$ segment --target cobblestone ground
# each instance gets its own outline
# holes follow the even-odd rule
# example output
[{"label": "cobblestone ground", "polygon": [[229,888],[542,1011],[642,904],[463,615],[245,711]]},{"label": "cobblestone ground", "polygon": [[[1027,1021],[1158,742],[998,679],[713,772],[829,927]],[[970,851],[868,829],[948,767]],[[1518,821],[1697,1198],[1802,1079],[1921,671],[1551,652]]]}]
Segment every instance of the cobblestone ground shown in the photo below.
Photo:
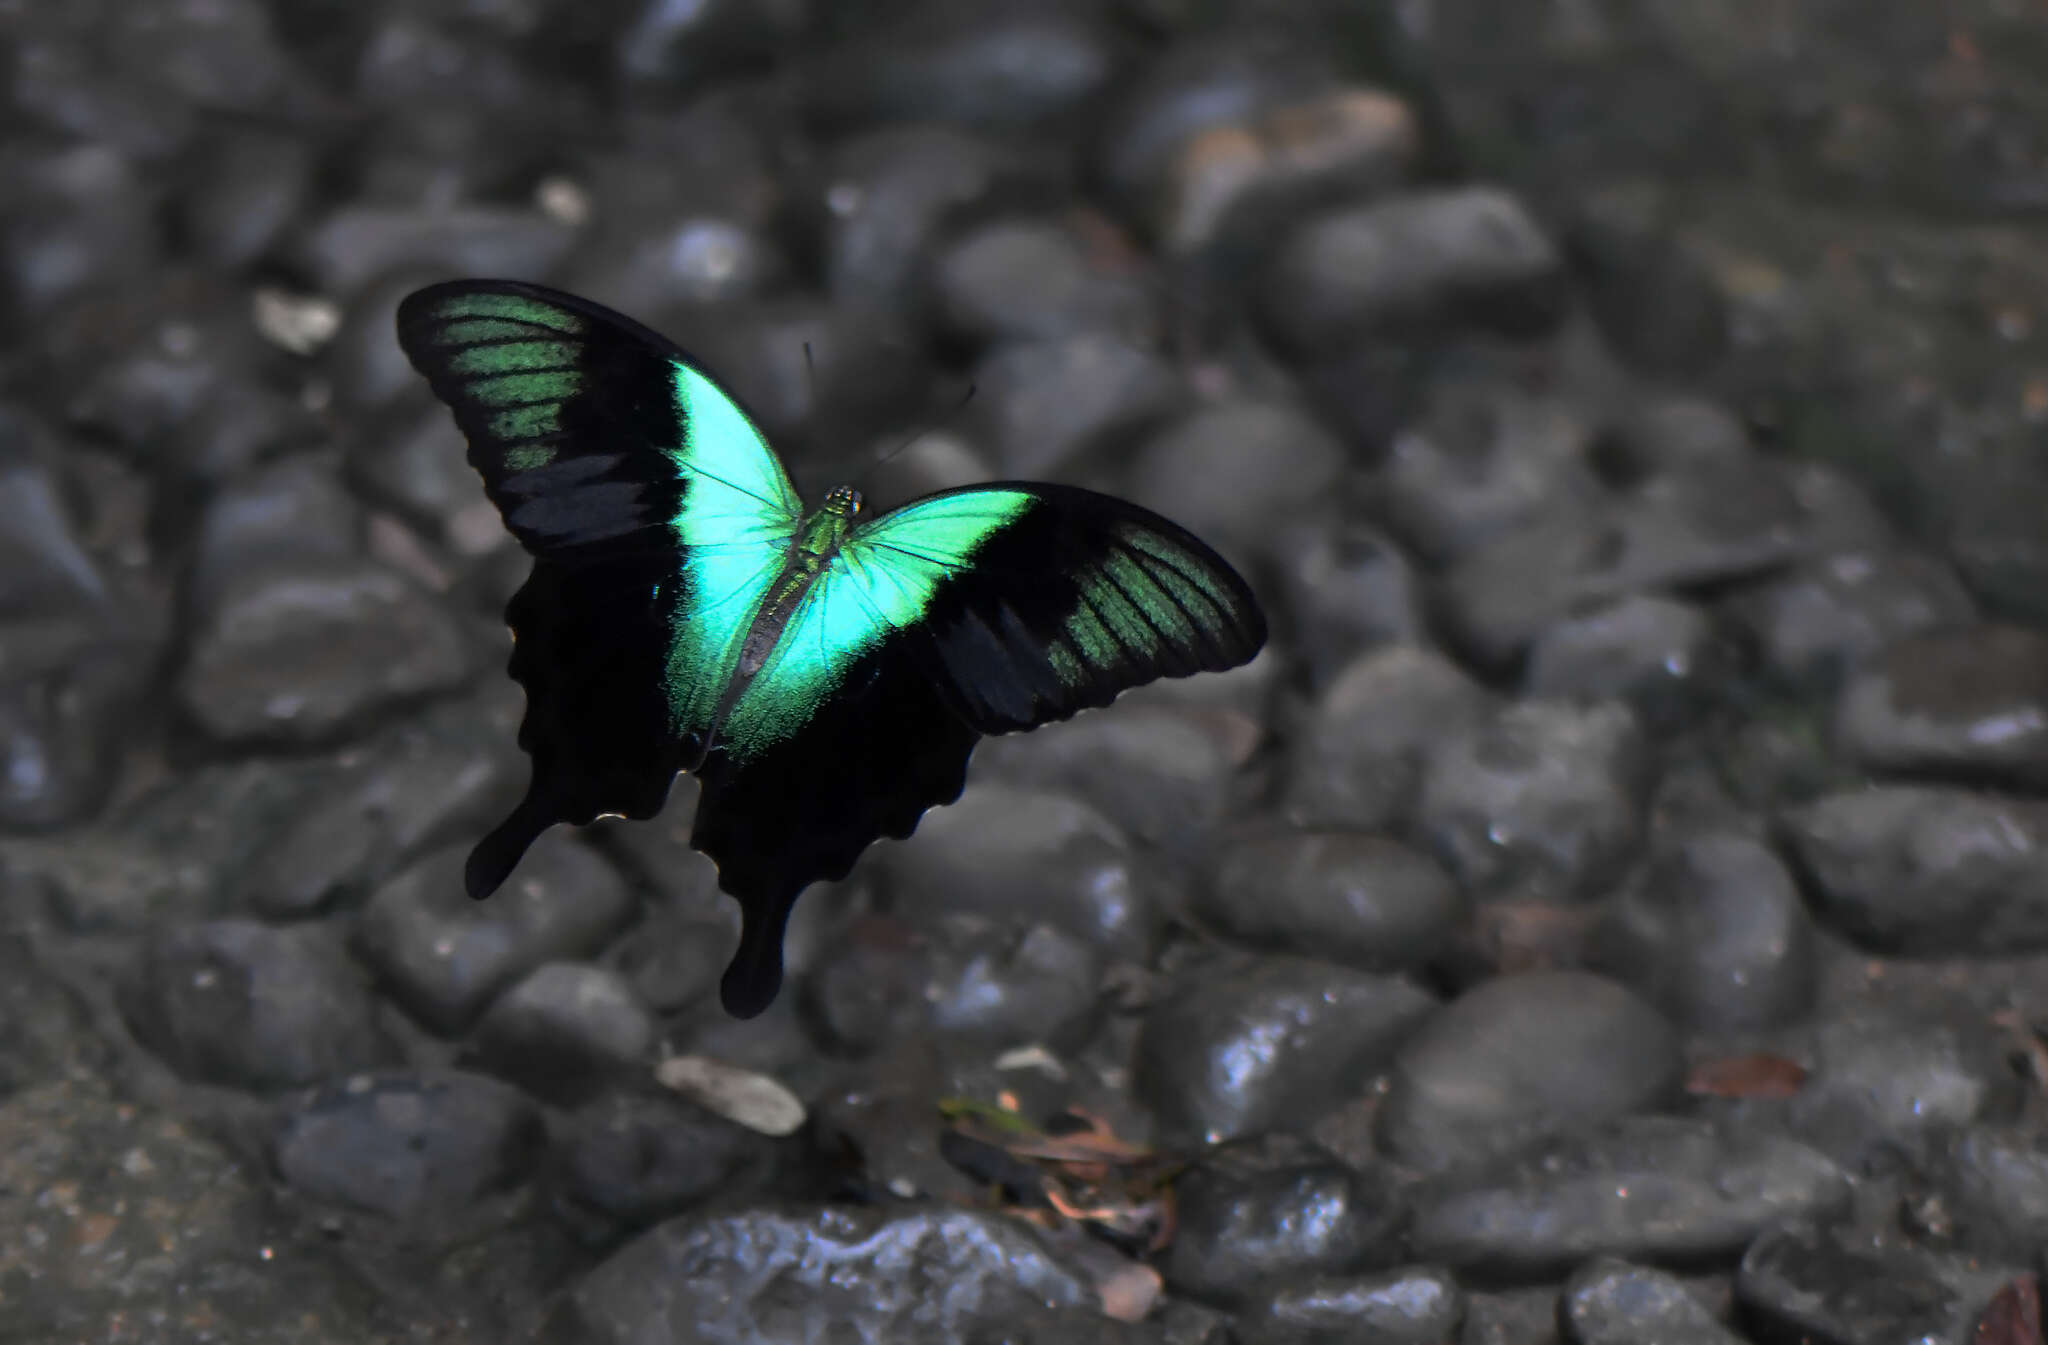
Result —
[{"label": "cobblestone ground", "polygon": [[[1173,1345],[2036,1342],[2048,1201],[2048,252],[2048,11],[2020,0],[1384,0],[937,0],[16,1],[0,8],[9,79],[0,140],[0,1340],[30,1342]],[[715,1003],[737,916],[687,842],[694,785],[656,821],[550,833],[488,904],[460,894],[460,858],[524,787],[502,606],[525,572],[439,407],[395,348],[392,309],[418,284],[465,274],[539,278],[616,306],[680,339],[749,402],[809,494],[856,479],[880,502],[995,476],[1077,481],[1137,499],[1210,538],[1254,580],[1275,638],[1245,670],[1147,689],[1069,724],[982,745],[966,796],[798,907],[782,1000],[744,1024]]]}]

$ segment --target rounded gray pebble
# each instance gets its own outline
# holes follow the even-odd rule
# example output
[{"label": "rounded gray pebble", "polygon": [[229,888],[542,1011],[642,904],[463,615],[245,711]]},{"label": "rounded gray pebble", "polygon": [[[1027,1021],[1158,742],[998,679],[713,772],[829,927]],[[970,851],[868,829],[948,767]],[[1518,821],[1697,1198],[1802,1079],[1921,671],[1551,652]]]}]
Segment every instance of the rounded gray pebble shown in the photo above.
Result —
[{"label": "rounded gray pebble", "polygon": [[1393,539],[1343,510],[1333,510],[1314,520],[1283,526],[1273,547],[1287,606],[1297,631],[1297,646],[1317,687],[1326,686],[1361,653],[1392,643],[1427,644],[1429,632],[1423,581],[1414,564]]},{"label": "rounded gray pebble", "polygon": [[1337,483],[1346,466],[1344,447],[1304,409],[1283,402],[1232,400],[1204,405],[1162,428],[1139,449],[1130,475],[1129,496],[1225,551],[1252,546],[1273,532],[1277,523],[1320,501]]},{"label": "rounded gray pebble", "polygon": [[774,1145],[765,1137],[668,1093],[611,1092],[574,1111],[557,1143],[562,1194],[587,1211],[628,1226],[644,1226],[674,1215],[765,1169]]},{"label": "rounded gray pebble", "polygon": [[1626,700],[1647,726],[1662,732],[1681,728],[1711,702],[1715,688],[1726,680],[1711,619],[1696,606],[1676,600],[1638,595],[1561,621],[1540,636],[1530,648],[1523,679],[1524,693],[1535,697],[1608,698]]},{"label": "rounded gray pebble", "polygon": [[1657,1270],[1612,1258],[1597,1258],[1576,1272],[1565,1284],[1561,1314],[1574,1345],[1741,1345],[1744,1339],[1722,1325],[1676,1278]]},{"label": "rounded gray pebble", "polygon": [[1318,696],[1295,743],[1286,796],[1286,815],[1300,825],[1368,830],[1386,827],[1406,818],[1416,791],[1424,754],[1446,738],[1479,723],[1491,703],[1490,695],[1467,673],[1444,655],[1410,645],[1393,645],[1366,653],[1345,668]]},{"label": "rounded gray pebble", "polygon": [[1735,1293],[1752,1330],[1770,1340],[1939,1342],[1943,1345],[1964,1345],[1973,1338],[1976,1319],[2002,1282],[2018,1274],[2018,1267],[1997,1268],[1933,1254],[1908,1245],[1875,1245],[1851,1231],[1797,1226],[1772,1231],[1755,1240],[1743,1258]]},{"label": "rounded gray pebble", "polygon": [[1304,831],[1270,828],[1248,834],[1225,846],[1216,857],[1209,880],[1195,887],[1193,910],[1223,933],[1250,945],[1380,972],[1419,967],[1444,949],[1466,908],[1458,887],[1435,861],[1389,838],[1347,831]]},{"label": "rounded gray pebble", "polygon": [[557,961],[537,967],[495,999],[476,1026],[476,1049],[483,1067],[549,1101],[572,1104],[596,1093],[607,1080],[637,1068],[651,1068],[650,1054],[658,1032],[652,1016],[620,974],[600,966]]},{"label": "rounded gray pebble", "polygon": [[1375,1345],[1438,1345],[1452,1338],[1464,1318],[1463,1293],[1449,1271],[1433,1266],[1411,1266],[1392,1271],[1352,1277],[1323,1277],[1288,1286],[1239,1315],[1238,1331],[1245,1345],[1351,1345],[1367,1334]]},{"label": "rounded gray pebble", "polygon": [[1837,708],[1836,737],[1843,753],[1873,771],[1900,774],[1926,774],[2037,787],[2048,785],[2048,636],[2027,628],[1985,625],[1913,636],[1889,645],[1844,686]]},{"label": "rounded gray pebble", "polygon": [[1399,1051],[1378,1120],[1379,1139],[1394,1156],[1421,1169],[1438,1170],[1480,1160],[1551,1134],[1589,1126],[1666,1102],[1674,1095],[1682,1068],[1677,1033],[1657,1010],[1617,983],[1581,972],[1544,972],[1503,977],[1481,985],[1434,1014]]},{"label": "rounded gray pebble", "polygon": [[1900,550],[1847,551],[1821,557],[1736,599],[1731,606],[1755,639],[1772,674],[1794,687],[1831,690],[1866,659],[1902,638],[1926,632],[1967,626],[1976,622],[1977,606],[1951,566],[1932,555]]}]

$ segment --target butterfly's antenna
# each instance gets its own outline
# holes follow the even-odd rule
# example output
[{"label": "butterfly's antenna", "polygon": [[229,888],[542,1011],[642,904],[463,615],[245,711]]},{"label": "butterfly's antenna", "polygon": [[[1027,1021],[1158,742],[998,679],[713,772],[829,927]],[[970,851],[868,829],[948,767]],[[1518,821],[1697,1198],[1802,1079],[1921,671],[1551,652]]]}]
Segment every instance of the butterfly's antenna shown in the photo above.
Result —
[{"label": "butterfly's antenna", "polygon": [[813,349],[810,341],[805,341],[802,346],[806,367],[809,395],[814,415],[815,414],[818,400],[818,388]]},{"label": "butterfly's antenna", "polygon": [[928,423],[911,433],[885,452],[878,455],[862,469],[862,485],[871,473],[906,450],[917,441],[949,424],[961,414],[976,395],[978,385],[970,383],[958,402]]}]

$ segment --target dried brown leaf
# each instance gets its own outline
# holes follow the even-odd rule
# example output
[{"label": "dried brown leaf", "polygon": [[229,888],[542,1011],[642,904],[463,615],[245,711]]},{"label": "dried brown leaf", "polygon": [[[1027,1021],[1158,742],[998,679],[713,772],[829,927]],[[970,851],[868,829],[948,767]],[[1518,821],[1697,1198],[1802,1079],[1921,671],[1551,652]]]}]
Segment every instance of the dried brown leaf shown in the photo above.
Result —
[{"label": "dried brown leaf", "polygon": [[1974,1335],[1974,1345],[2044,1345],[2040,1295],[2037,1282],[2032,1274],[2020,1276],[2000,1289],[1978,1322]]},{"label": "dried brown leaf", "polygon": [[1692,1094],[1728,1098],[1787,1098],[1797,1094],[1806,1079],[1806,1068],[1792,1060],[1768,1052],[1699,1062],[1689,1073],[1685,1082],[1686,1091]]}]

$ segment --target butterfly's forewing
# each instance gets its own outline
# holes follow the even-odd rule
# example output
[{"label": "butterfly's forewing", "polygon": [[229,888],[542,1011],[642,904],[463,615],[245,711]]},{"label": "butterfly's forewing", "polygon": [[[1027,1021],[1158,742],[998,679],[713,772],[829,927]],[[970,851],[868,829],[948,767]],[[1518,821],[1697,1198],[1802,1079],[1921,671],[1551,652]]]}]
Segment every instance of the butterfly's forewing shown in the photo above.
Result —
[{"label": "butterfly's forewing", "polygon": [[1266,638],[1263,617],[1244,581],[1212,550],[1170,522],[1121,500],[1070,487],[1005,483],[942,493],[913,503],[856,530],[794,612],[774,653],[721,726],[721,747],[706,764],[693,844],[718,861],[724,887],[740,895],[746,916],[741,949],[722,987],[727,1010],[742,1015],[765,1008],[779,984],[782,927],[798,894],[813,880],[842,878],[873,839],[910,836],[925,809],[958,798],[975,738],[1062,719],[1149,680],[1235,666],[1251,659]]},{"label": "butterfly's forewing", "polygon": [[523,803],[471,853],[466,885],[479,898],[496,889],[537,834],[556,821],[587,822],[604,812],[644,818],[659,810],[675,773],[701,750],[754,611],[781,568],[801,507],[780,464],[736,402],[663,338],[613,312],[566,294],[520,283],[484,281],[438,284],[410,295],[398,308],[399,344],[454,414],[469,443],[469,458],[512,532],[536,558],[532,574],[506,610],[516,643],[509,670],[528,694],[519,743],[533,759],[532,781]]}]

